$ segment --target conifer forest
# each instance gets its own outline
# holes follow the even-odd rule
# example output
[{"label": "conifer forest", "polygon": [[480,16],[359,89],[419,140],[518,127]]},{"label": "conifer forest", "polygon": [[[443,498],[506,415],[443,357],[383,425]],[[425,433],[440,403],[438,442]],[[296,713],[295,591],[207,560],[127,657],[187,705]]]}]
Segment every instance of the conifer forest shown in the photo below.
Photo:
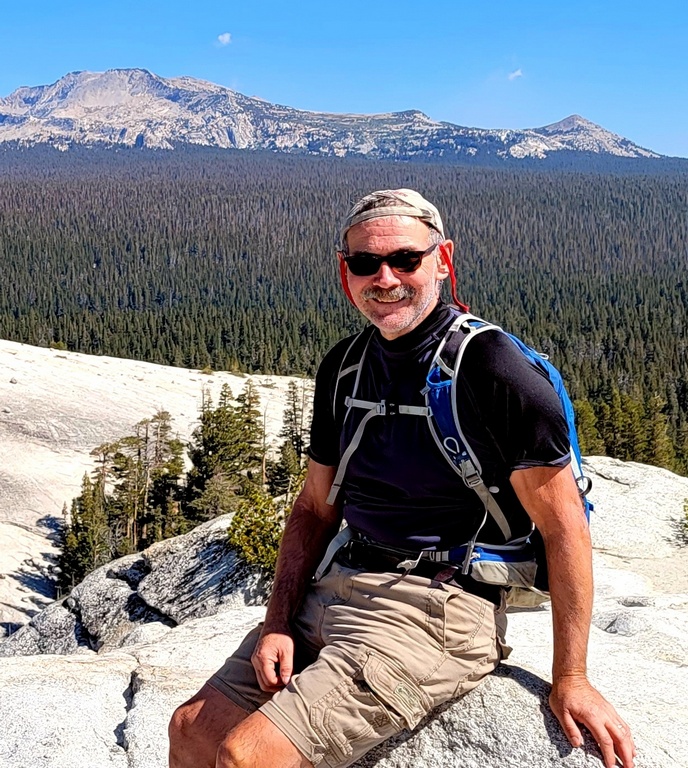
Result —
[{"label": "conifer forest", "polygon": [[[339,287],[335,255],[339,224],[351,201],[375,188],[415,187],[442,211],[448,236],[455,240],[459,295],[477,314],[503,326],[548,355],[562,372],[577,409],[583,451],[656,464],[685,473],[688,469],[688,174],[679,170],[619,170],[612,173],[500,169],[193,149],[160,152],[129,150],[0,149],[0,336],[11,340],[188,367],[282,374],[313,374],[324,352],[338,339],[362,326]],[[165,482],[179,470],[178,449],[170,442],[168,471],[160,478],[148,478],[164,496]],[[121,522],[116,525],[118,540],[136,549],[138,533]],[[142,428],[164,444],[164,418]],[[113,459],[104,446],[100,461],[111,468]],[[187,498],[188,507],[203,515],[201,503]],[[123,446],[118,460],[125,463],[132,449]]]},{"label": "conifer forest", "polygon": [[186,532],[202,522],[233,512],[228,541],[245,562],[269,574],[273,573],[285,518],[305,478],[305,448],[310,417],[311,382],[290,380],[278,451],[267,445],[258,395],[250,379],[237,397],[225,384],[216,403],[205,393],[193,437],[188,447],[176,438],[171,414],[161,410],[133,426],[131,434],[92,449],[93,470],[83,476],[80,493],[63,512],[58,588],[66,594],[90,572],[113,559],[145,549],[154,543]]}]

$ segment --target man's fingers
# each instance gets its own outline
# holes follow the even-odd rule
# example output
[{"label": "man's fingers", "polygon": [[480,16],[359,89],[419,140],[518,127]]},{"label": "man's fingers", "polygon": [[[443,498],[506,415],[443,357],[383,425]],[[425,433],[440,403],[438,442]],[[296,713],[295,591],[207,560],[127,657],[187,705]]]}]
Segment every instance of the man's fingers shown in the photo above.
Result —
[{"label": "man's fingers", "polygon": [[279,679],[276,672],[276,662],[269,659],[262,659],[258,658],[258,666],[256,669],[257,676],[262,689],[266,691],[270,691],[278,687]]},{"label": "man's fingers", "polygon": [[293,665],[291,659],[284,658],[284,660],[280,660],[279,669],[279,674],[281,683],[285,686],[289,683],[293,672]]},{"label": "man's fingers", "polygon": [[595,734],[593,734],[602,753],[605,768],[614,768],[616,764],[615,746],[614,741],[607,729],[603,729]]},{"label": "man's fingers", "polygon": [[602,752],[605,768],[614,768],[617,764],[617,758],[625,768],[634,768],[634,758],[636,753],[630,727],[618,714],[614,708],[586,679],[562,678],[553,688],[550,698],[550,705],[571,744],[575,746],[581,746],[583,740],[577,723],[586,727]]},{"label": "man's fingers", "polygon": [[624,768],[634,768],[635,747],[629,727],[621,720],[613,721],[599,727],[590,723],[588,727],[593,737],[597,743],[602,753],[605,768],[614,768],[618,765],[617,756]]},{"label": "man's fingers", "polygon": [[633,768],[634,763],[633,759],[636,755],[636,750],[633,738],[629,726],[622,720],[620,719],[611,725],[609,729],[614,743],[615,752],[621,761],[624,768]]},{"label": "man's fingers", "polygon": [[282,687],[280,681],[277,671],[277,667],[278,663],[277,656],[265,656],[258,654],[254,660],[254,667],[259,684],[262,690],[268,692],[275,692]]},{"label": "man's fingers", "polygon": [[572,746],[577,748],[582,747],[584,742],[582,734],[574,719],[566,712],[560,716],[560,723],[565,734]]},{"label": "man's fingers", "polygon": [[276,692],[289,682],[293,671],[293,641],[291,637],[280,633],[272,633],[262,637],[252,657],[252,661],[261,690],[268,692]]}]

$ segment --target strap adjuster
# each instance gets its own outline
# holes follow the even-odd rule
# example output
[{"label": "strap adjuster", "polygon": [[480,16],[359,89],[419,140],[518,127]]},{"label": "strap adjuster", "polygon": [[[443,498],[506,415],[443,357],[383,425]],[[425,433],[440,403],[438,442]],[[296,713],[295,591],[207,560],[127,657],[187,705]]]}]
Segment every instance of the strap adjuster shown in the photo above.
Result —
[{"label": "strap adjuster", "polygon": [[467,459],[461,463],[460,468],[462,478],[464,482],[468,487],[473,488],[482,484],[483,482],[481,477],[476,468],[470,460],[471,459]]}]

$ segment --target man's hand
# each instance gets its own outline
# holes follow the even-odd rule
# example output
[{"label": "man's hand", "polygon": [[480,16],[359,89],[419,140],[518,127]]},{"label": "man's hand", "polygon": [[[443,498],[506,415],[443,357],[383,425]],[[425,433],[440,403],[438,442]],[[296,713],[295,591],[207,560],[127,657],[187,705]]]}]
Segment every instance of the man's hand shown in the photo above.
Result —
[{"label": "man's hand", "polygon": [[290,680],[293,672],[294,648],[294,639],[289,631],[269,631],[263,633],[258,642],[251,659],[261,691],[274,693],[286,686]]},{"label": "man's hand", "polygon": [[617,756],[625,768],[633,768],[636,750],[629,726],[621,719],[612,705],[592,686],[584,675],[573,675],[560,678],[554,683],[549,701],[552,710],[558,719],[570,743],[575,747],[582,747],[583,738],[577,723],[584,725],[590,732],[602,751],[605,768],[615,768]]}]

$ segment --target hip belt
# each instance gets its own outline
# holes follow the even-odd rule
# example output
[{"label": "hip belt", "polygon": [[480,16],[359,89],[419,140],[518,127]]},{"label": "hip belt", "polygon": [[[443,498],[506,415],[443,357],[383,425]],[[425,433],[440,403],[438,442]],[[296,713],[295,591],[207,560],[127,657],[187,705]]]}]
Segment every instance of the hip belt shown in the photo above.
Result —
[{"label": "hip belt", "polygon": [[374,543],[358,538],[353,538],[336,551],[334,558],[342,566],[373,572],[385,572],[398,573],[401,568],[405,570],[401,575],[405,575],[411,572],[418,576],[459,586],[466,592],[487,600],[498,607],[501,603],[503,589],[496,585],[479,582],[467,575],[462,574],[460,568],[448,563],[441,563],[421,558],[420,553],[397,549]]}]

